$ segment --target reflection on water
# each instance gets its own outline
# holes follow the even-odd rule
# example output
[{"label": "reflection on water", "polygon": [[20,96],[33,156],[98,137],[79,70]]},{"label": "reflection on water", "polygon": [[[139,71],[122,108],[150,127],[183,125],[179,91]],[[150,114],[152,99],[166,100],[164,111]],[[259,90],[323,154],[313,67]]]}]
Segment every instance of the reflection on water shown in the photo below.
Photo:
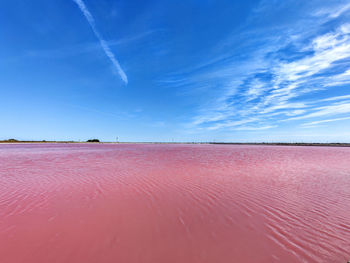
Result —
[{"label": "reflection on water", "polygon": [[345,262],[350,258],[350,148],[254,146],[178,145],[48,144],[25,144],[0,145],[0,263],[92,262],[160,263],[233,262]]}]

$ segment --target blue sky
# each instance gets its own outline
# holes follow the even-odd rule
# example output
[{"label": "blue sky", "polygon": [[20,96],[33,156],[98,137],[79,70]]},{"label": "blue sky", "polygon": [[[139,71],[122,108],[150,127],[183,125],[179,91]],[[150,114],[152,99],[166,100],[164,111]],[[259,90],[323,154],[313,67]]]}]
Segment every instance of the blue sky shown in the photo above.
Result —
[{"label": "blue sky", "polygon": [[120,141],[223,141],[350,142],[350,3],[346,1],[265,0],[261,1],[201,0],[174,1],[170,0],[61,0],[57,1],[37,0],[0,0],[0,139],[84,140],[95,137],[105,141],[114,141],[118,135]]}]

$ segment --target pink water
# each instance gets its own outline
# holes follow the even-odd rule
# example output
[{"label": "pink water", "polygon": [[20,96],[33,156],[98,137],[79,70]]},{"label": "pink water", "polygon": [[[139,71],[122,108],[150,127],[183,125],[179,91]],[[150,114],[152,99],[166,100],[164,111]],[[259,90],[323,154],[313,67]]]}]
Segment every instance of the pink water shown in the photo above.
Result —
[{"label": "pink water", "polygon": [[2,144],[0,148],[0,263],[97,263],[117,262],[126,263],[173,263],[280,262],[345,262],[350,259],[350,148],[305,147],[191,145],[36,144]]}]

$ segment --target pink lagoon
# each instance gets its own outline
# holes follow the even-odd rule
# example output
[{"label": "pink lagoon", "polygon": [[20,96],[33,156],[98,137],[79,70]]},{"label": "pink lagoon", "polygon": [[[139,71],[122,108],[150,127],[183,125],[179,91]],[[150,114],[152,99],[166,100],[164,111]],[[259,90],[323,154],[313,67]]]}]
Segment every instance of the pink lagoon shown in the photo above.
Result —
[{"label": "pink lagoon", "polygon": [[172,263],[239,262],[243,263],[298,262],[347,262],[350,258],[350,148],[342,147],[263,146],[226,145],[137,144],[1,144],[0,149],[0,263],[72,263],[83,262]]}]

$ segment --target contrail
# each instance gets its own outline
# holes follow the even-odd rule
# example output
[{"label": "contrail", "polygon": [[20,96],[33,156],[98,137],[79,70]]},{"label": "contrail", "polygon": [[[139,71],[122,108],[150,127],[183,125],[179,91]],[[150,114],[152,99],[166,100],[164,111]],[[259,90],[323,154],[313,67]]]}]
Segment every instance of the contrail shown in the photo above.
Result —
[{"label": "contrail", "polygon": [[78,6],[84,15],[91,27],[95,35],[98,39],[106,55],[111,61],[117,70],[121,78],[126,84],[128,83],[128,79],[125,73],[121,67],[118,61],[115,57],[107,43],[103,38],[99,32],[96,27],[95,20],[83,1],[84,0],[73,0]]}]

